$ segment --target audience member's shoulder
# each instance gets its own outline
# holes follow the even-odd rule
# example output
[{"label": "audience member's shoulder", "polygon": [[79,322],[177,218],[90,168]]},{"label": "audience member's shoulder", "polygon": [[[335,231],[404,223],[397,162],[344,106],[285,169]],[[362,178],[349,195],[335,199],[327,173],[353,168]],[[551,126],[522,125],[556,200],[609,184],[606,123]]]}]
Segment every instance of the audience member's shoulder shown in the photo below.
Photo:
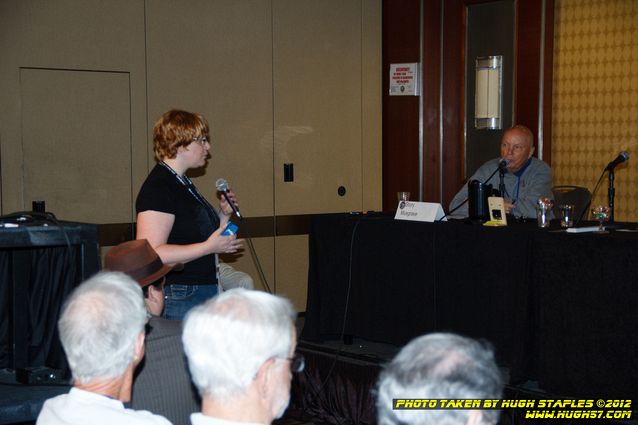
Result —
[{"label": "audience member's shoulder", "polygon": [[126,409],[125,412],[127,412],[127,416],[131,418],[130,422],[127,417],[124,423],[130,424],[149,425],[172,425],[170,421],[164,417],[159,415],[154,414],[148,411],[142,410],[138,410]]},{"label": "audience member's shoulder", "polygon": [[183,320],[170,320],[162,317],[154,316],[149,320],[149,325],[155,327],[163,329],[169,329],[173,330],[174,329],[179,330],[180,334],[183,327]]},{"label": "audience member's shoulder", "polygon": [[[113,424],[144,425],[173,425],[165,417],[154,414],[148,411],[123,408],[121,402],[92,392],[71,388],[69,393],[60,395],[50,399],[45,402],[37,420],[37,425],[50,425],[91,423],[99,425]],[[88,416],[96,416],[93,418]]]},{"label": "audience member's shoulder", "polygon": [[152,317],[149,322],[148,327],[147,336],[146,334],[147,341],[164,338],[168,338],[176,336],[181,338],[183,322],[179,320],[170,320],[159,317]]}]

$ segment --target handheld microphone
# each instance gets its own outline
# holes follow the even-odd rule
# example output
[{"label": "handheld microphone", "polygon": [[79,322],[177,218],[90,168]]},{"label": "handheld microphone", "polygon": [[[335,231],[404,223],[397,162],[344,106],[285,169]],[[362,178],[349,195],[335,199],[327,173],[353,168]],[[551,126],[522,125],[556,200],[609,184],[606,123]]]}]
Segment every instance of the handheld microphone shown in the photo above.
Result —
[{"label": "handheld microphone", "polygon": [[609,171],[613,170],[616,166],[623,162],[627,161],[630,157],[629,153],[625,151],[621,151],[617,157],[611,162],[609,163],[605,169],[605,171]]},{"label": "handheld microphone", "polygon": [[216,187],[219,192],[221,192],[231,207],[235,215],[241,220],[243,218],[239,211],[237,207],[230,199],[228,195],[228,184],[226,180],[221,178],[216,181]]}]

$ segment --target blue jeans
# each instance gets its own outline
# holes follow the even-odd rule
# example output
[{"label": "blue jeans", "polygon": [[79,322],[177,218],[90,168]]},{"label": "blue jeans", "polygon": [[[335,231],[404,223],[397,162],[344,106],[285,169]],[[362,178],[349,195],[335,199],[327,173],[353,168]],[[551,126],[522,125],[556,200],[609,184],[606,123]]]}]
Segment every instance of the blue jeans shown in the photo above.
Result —
[{"label": "blue jeans", "polygon": [[174,284],[164,287],[165,303],[163,317],[170,320],[182,320],[186,314],[191,308],[196,306],[217,295],[218,289],[218,285],[187,285]]}]

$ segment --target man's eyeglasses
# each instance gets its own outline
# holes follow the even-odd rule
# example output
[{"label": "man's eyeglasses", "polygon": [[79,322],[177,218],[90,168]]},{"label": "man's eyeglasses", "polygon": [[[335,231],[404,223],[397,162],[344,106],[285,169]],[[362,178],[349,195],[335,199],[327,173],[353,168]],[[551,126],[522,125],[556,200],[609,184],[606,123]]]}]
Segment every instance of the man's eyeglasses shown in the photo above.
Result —
[{"label": "man's eyeglasses", "polygon": [[208,137],[204,136],[199,136],[201,137],[194,137],[192,141],[195,142],[196,142],[203,146],[207,143],[210,143],[210,141]]},{"label": "man's eyeglasses", "polygon": [[290,368],[291,372],[295,373],[299,373],[303,371],[305,367],[305,359],[303,355],[299,353],[294,353],[292,357],[284,357],[282,358],[290,361]]}]

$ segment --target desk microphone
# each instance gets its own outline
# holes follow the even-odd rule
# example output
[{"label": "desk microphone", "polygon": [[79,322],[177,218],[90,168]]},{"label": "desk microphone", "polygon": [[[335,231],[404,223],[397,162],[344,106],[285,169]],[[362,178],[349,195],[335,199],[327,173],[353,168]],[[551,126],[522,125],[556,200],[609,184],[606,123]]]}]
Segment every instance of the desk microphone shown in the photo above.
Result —
[{"label": "desk microphone", "polygon": [[[615,196],[614,179],[614,168],[621,163],[629,160],[630,156],[627,151],[621,151],[617,157],[607,165],[601,174],[594,188],[591,192],[591,200],[593,200],[605,173],[608,172],[609,183],[608,194],[608,203],[611,211],[610,214],[609,223],[614,223],[614,200]],[[587,214],[587,209],[584,209],[581,215],[575,223],[575,227],[579,224],[581,220]]]},{"label": "desk microphone", "polygon": [[616,166],[625,161],[629,160],[630,156],[628,152],[626,151],[621,151],[617,157],[611,162],[609,163],[605,169],[605,171],[609,171],[613,170]]},{"label": "desk microphone", "polygon": [[[485,181],[480,183],[487,184],[497,172],[501,172],[501,175],[504,175],[506,168],[509,163],[508,159],[501,158],[496,169],[492,173]],[[460,204],[453,208],[446,214],[437,221],[441,221],[448,216],[452,214],[464,205],[469,201],[469,185],[471,182],[471,180],[468,184],[468,197],[463,200]],[[504,192],[504,184],[503,187],[498,188]],[[504,196],[502,192],[500,196]]]},{"label": "desk microphone", "polygon": [[228,184],[226,180],[221,178],[216,181],[216,187],[219,192],[221,192],[224,197],[228,203],[231,207],[235,215],[242,221],[243,218],[239,211],[237,207],[231,200],[228,195],[229,190],[228,188]]},{"label": "desk microphone", "polygon": [[487,184],[497,172],[502,171],[500,172],[505,172],[506,168],[509,163],[509,161],[505,159],[501,159],[499,162],[497,167],[492,173],[485,181],[484,183]]},{"label": "desk microphone", "polygon": [[608,190],[608,204],[610,211],[609,219],[609,223],[614,223],[615,219],[615,215],[614,200],[615,196],[614,179],[615,177],[614,172],[614,168],[619,164],[628,160],[629,158],[629,153],[625,151],[621,151],[617,157],[613,161],[609,163],[605,169],[605,171],[608,171],[608,179],[609,183]]}]

